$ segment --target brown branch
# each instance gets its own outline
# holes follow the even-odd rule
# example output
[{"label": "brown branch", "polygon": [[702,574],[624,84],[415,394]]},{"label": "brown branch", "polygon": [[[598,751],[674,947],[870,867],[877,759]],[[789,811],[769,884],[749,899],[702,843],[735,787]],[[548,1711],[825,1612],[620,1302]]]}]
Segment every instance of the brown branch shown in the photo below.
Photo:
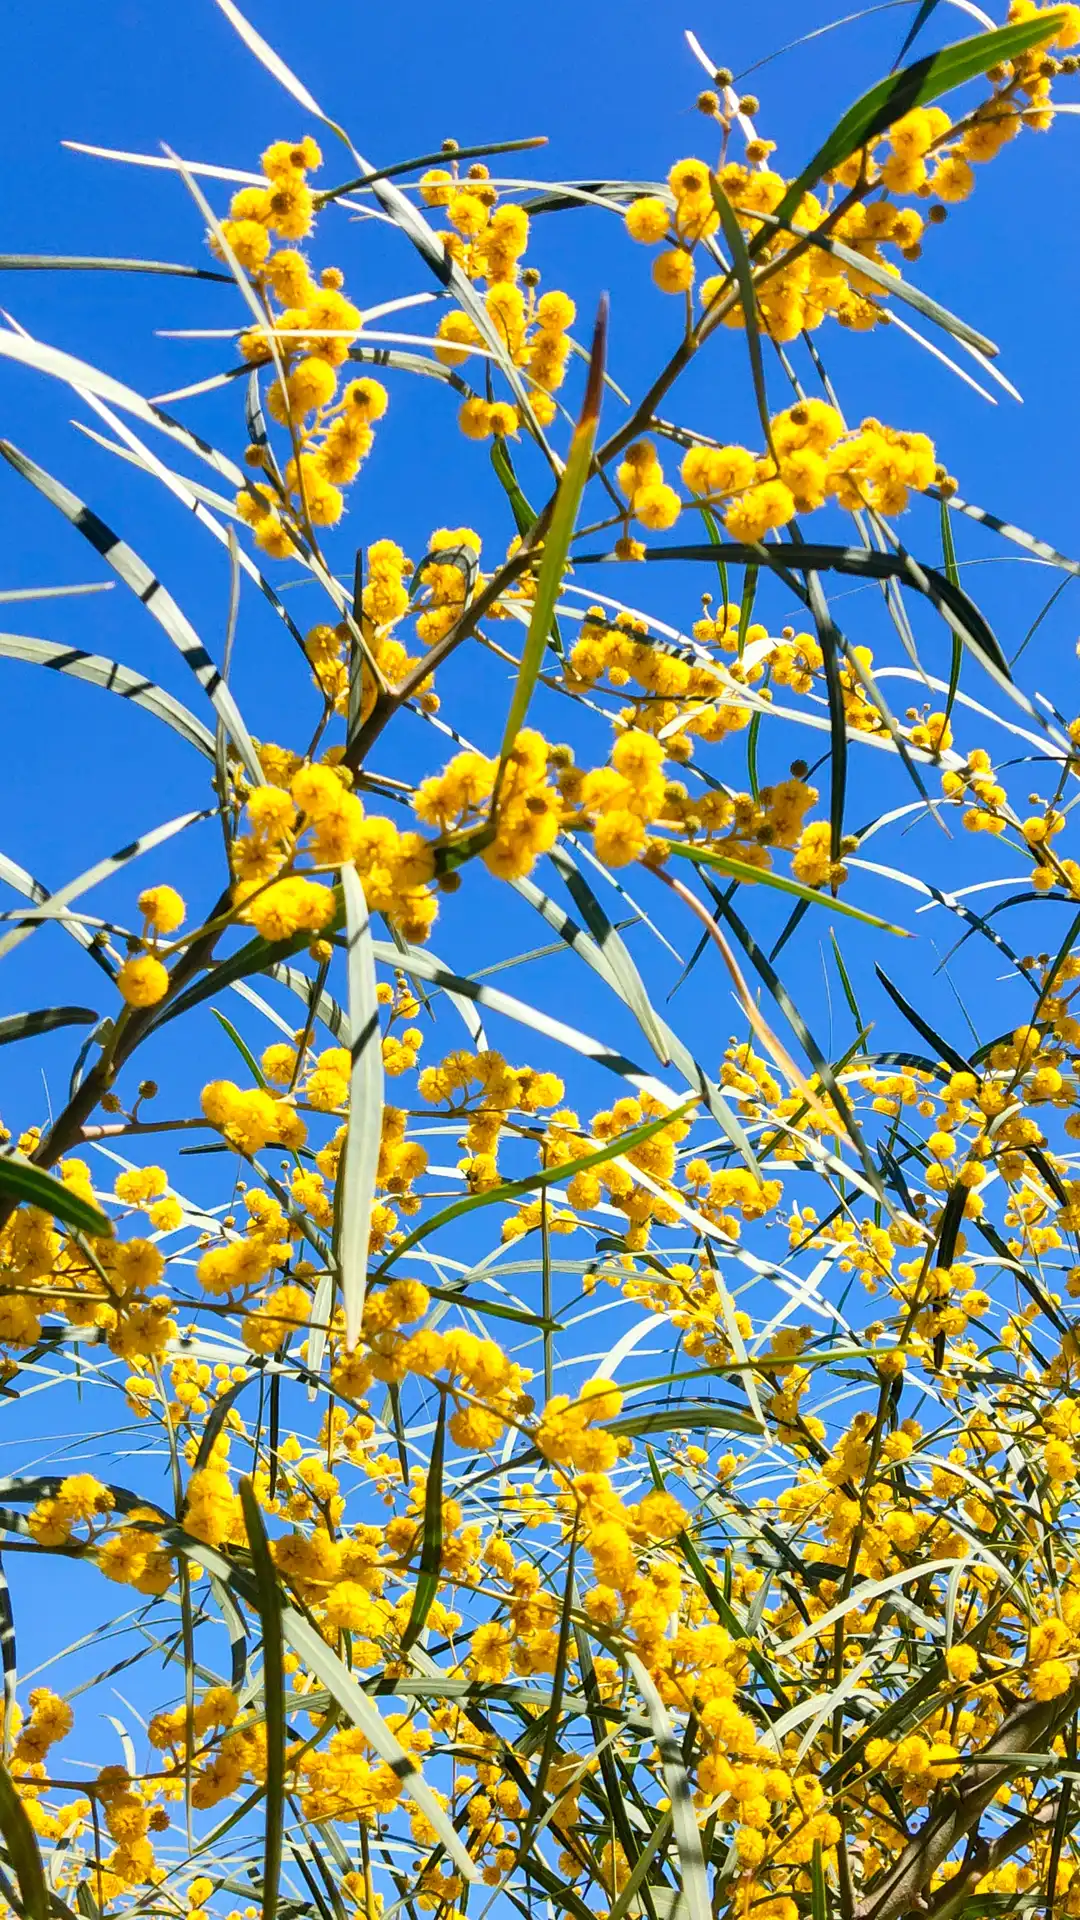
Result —
[{"label": "brown branch", "polygon": [[416,665],[397,686],[379,692],[372,710],[347,749],[343,762],[355,776],[365,756],[396,711],[421,688],[443,663],[475,630],[478,623],[506,590],[528,567],[534,555],[534,550],[546,530],[554,504],[554,493],[519,549],[491,578],[465,609],[453,627]]},{"label": "brown branch", "polygon": [[[167,1004],[202,967],[209,964],[222,929],[214,924],[231,905],[231,887],[220,895],[207,920],[212,929],[191,944],[172,971],[167,998],[150,1008],[133,1010],[114,1052],[107,1052],[89,1072],[47,1132],[31,1157],[35,1165],[48,1168],[83,1139],[85,1125],[120,1071],[148,1033]],[[10,1197],[0,1200],[0,1229],[6,1224],[18,1203]]]},{"label": "brown branch", "polygon": [[[987,1764],[997,1757],[1030,1751],[1050,1738],[1077,1704],[1078,1690],[1075,1686],[1054,1701],[1025,1701],[1008,1715],[991,1742],[978,1754],[978,1765],[970,1765],[944,1788],[937,1808],[931,1812],[920,1832],[908,1844],[890,1869],[857,1906],[855,1920],[896,1920],[921,1904],[924,1893],[937,1869],[945,1862],[961,1840],[970,1835],[1012,1770],[1008,1760],[999,1765]],[[977,1844],[973,1861],[973,1871],[981,1857]]]}]

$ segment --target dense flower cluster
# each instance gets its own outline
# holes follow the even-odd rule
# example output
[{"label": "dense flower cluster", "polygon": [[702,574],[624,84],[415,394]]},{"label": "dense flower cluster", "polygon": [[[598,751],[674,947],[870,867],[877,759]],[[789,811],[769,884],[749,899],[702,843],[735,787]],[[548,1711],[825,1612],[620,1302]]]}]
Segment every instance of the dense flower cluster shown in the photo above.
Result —
[{"label": "dense flower cluster", "polygon": [[[302,650],[298,683],[265,687],[277,739],[251,739],[200,662],[221,726],[204,742],[225,855],[215,879],[131,887],[127,925],[68,913],[69,893],[2,935],[0,957],[59,911],[117,990],[106,1018],[67,1006],[4,1023],[3,1039],[92,1019],[68,1085],[0,1156],[0,1387],[11,1400],[73,1378],[95,1454],[9,1474],[0,1521],[20,1550],[128,1590],[115,1630],[137,1643],[78,1692],[155,1659],[107,1763],[67,1697],[35,1682],[20,1701],[5,1641],[4,1761],[29,1828],[0,1813],[22,1907],[245,1920],[276,1907],[283,1833],[290,1907],[374,1920],[390,1908],[461,1920],[473,1878],[525,1911],[539,1897],[579,1920],[709,1920],[961,1920],[966,1912],[1080,1914],[1080,1846],[1072,1804],[1080,1667],[1080,988],[1070,790],[1080,773],[1080,721],[1012,686],[951,549],[962,502],[926,431],[848,418],[817,353],[768,363],[791,381],[743,446],[724,406],[693,428],[664,420],[660,400],[687,362],[748,323],[725,202],[744,237],[758,344],[790,349],[827,318],[867,331],[976,166],[1054,115],[1051,84],[1077,70],[1080,11],[1014,0],[984,98],[958,112],[924,96],[800,191],[798,205],[724,72],[697,103],[721,137],[716,164],[680,159],[661,185],[560,188],[656,251],[652,279],[686,306],[674,359],[600,443],[588,400],[568,447],[555,395],[572,386],[576,303],[526,262],[537,211],[452,143],[380,208],[439,270],[437,326],[363,376],[365,318],[337,270],[310,263],[317,214],[387,181],[381,172],[316,194],[316,141],[274,142],[209,239],[263,317],[242,331],[251,476],[231,503],[269,601]],[[488,441],[502,533],[438,523],[413,561],[391,512],[368,499],[360,553],[323,555],[398,378],[421,370],[468,441]],[[846,922],[910,895],[990,952],[997,976],[982,1030],[937,1032],[935,973],[900,987],[840,946]],[[929,827],[950,826],[980,876],[969,888],[885,863]],[[452,934],[472,915],[512,953],[460,974],[427,948],[441,898]],[[829,1047],[780,971],[822,918]],[[833,571],[872,588],[882,623],[849,642],[824,597]],[[657,557],[680,563],[666,618],[611,597]],[[326,597],[299,628],[259,566],[285,559]],[[171,1118],[132,1063],[145,1041],[192,1100]],[[946,620],[953,670],[919,659],[913,597]],[[1044,952],[1007,938],[1016,909],[1058,912]],[[882,772],[863,821],[846,790],[848,752]],[[169,1054],[167,1036],[212,1009],[198,1055]],[[641,958],[646,933],[677,959],[654,991]],[[499,974],[543,964],[551,1006]],[[1006,521],[1000,530],[1049,564],[1071,565]],[[517,942],[511,916],[530,912],[550,944]],[[677,992],[697,969],[695,1012],[679,1032]],[[104,863],[119,898],[128,860],[160,839]],[[713,589],[688,599],[687,568],[704,564]],[[703,545],[654,542],[682,522]],[[897,681],[924,703],[892,711]]]}]

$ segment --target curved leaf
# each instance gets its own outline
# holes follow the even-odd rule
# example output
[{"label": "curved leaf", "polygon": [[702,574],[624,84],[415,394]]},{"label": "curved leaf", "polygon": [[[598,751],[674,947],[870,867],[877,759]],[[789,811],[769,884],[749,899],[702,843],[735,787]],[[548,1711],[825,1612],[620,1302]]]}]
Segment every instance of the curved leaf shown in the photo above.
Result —
[{"label": "curved leaf", "polygon": [[87,682],[119,695],[162,720],[208,758],[213,758],[213,735],[181,703],[151,680],[111,659],[73,647],[27,636],[0,633],[0,655],[40,666]]},{"label": "curved leaf", "polygon": [[93,1025],[98,1019],[97,1013],[90,1009],[74,1006],[57,1006],[43,1009],[0,1017],[0,1045],[2,1045],[61,1027]]},{"label": "curved leaf", "polygon": [[8,1151],[0,1154],[0,1193],[20,1204],[37,1207],[51,1214],[71,1229],[101,1237],[112,1237],[113,1225],[106,1215],[63,1182],[27,1160]]},{"label": "curved leaf", "polygon": [[257,785],[264,784],[261,766],[234,699],[198,635],[167,589],[132,549],[76,495],[7,441],[0,440],[0,452],[10,465],[40,491],[88,541],[136,595],[165,632],[199,682],[230,735],[249,778]]}]

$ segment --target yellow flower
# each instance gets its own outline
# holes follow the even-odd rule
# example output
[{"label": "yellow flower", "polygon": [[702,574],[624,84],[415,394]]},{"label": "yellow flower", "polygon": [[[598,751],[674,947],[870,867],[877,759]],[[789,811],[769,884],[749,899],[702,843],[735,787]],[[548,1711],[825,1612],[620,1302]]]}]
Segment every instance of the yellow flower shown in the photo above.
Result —
[{"label": "yellow flower", "polygon": [[666,203],[657,196],[645,196],[632,202],[625,213],[627,231],[633,240],[646,244],[653,244],[665,238],[669,230],[670,216]]},{"label": "yellow flower", "polygon": [[180,894],[174,889],[166,885],[160,885],[143,891],[138,898],[138,906],[145,919],[156,932],[166,934],[173,932],[182,924],[186,913],[186,906]]},{"label": "yellow flower", "polygon": [[169,988],[169,975],[164,965],[153,955],[143,954],[130,957],[124,961],[118,972],[116,984],[124,1000],[131,1006],[141,1009],[155,1005],[164,998]]},{"label": "yellow flower", "polygon": [[655,283],[662,292],[673,294],[686,292],[692,286],[695,274],[694,262],[690,252],[682,248],[672,248],[658,254],[653,261],[652,276]]}]

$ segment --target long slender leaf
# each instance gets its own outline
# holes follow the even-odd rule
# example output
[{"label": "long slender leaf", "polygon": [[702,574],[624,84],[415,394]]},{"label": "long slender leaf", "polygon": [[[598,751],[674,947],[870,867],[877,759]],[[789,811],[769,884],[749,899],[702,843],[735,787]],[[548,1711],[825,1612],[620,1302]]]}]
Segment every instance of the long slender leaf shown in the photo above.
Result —
[{"label": "long slender leaf", "polygon": [[608,310],[606,296],[601,302],[596,321],[585,394],[544,541],[535,594],[520,667],[505,725],[496,784],[497,791],[505,765],[523,723],[541,668],[581,500],[589,475],[602,398]]},{"label": "long slender leaf", "polygon": [[0,1193],[22,1204],[37,1207],[54,1216],[71,1229],[101,1237],[112,1236],[113,1224],[103,1212],[43,1169],[12,1153],[6,1151],[0,1154]]},{"label": "long slender leaf", "polygon": [[90,1009],[74,1006],[57,1006],[43,1009],[0,1017],[0,1046],[61,1027],[93,1025],[98,1019],[97,1013]]},{"label": "long slender leaf", "polygon": [[718,871],[747,884],[757,884],[792,895],[811,904],[821,905],[842,915],[903,937],[908,937],[907,930],[892,924],[862,909],[779,874],[755,867],[750,863],[718,852],[706,845],[671,841],[664,843],[670,853]]},{"label": "long slender leaf", "polygon": [[87,682],[119,695],[159,718],[208,758],[213,758],[213,734],[177,700],[146,677],[111,659],[70,646],[23,635],[0,634],[0,655],[40,666]]},{"label": "long slender leaf", "polygon": [[[660,1042],[660,1048],[653,1047],[662,1062],[673,1065],[684,1075],[688,1085],[697,1088],[708,1109],[756,1179],[762,1178],[756,1156],[747,1134],[719,1087],[708,1075],[677,1033],[653,1011]],[[536,908],[566,943],[616,992],[625,999],[624,982],[611,964],[609,956],[600,942],[584,931],[552,900],[530,880],[522,878],[512,882],[517,891]],[[636,1013],[633,1000],[627,1002]]]},{"label": "long slender leaf", "polygon": [[710,173],[710,189],[713,203],[717,211],[739,289],[740,304],[750,360],[752,383],[765,443],[771,448],[772,432],[761,346],[757,304],[752,267],[745,239],[730,202],[717,176]]},{"label": "long slender leaf", "polygon": [[211,817],[210,811],[206,809],[186,814],[165,823],[101,860],[50,895],[44,905],[46,910],[27,920],[0,938],[0,957],[13,950],[83,893],[111,878],[135,859],[163,844],[192,825]]},{"label": "long slender leaf", "polygon": [[1052,11],[952,44],[881,81],[853,104],[785,194],[776,211],[778,220],[787,220],[797,209],[806,192],[859,149],[874,142],[903,115],[1052,37],[1065,21],[1064,11]]},{"label": "long slender leaf", "polygon": [[[0,853],[0,879],[8,884],[38,907],[47,905],[53,898],[48,889],[38,880],[6,855]],[[77,918],[61,914],[57,922],[70,937],[74,939],[109,978],[113,980],[115,968],[109,957],[95,941],[90,929]]]},{"label": "long slender leaf", "polygon": [[230,277],[215,270],[183,263],[165,262],[134,258],[110,257],[14,254],[0,254],[0,271],[45,270],[96,270],[136,272],[195,278],[229,284]]},{"label": "long slender leaf", "polygon": [[640,974],[622,937],[606,915],[588,880],[563,846],[558,844],[551,850],[550,857],[595,941],[613,977],[618,991],[634,1014],[646,1039],[663,1065],[670,1065],[671,1058],[664,1035],[662,1023],[653,1009]]},{"label": "long slender leaf", "polygon": [[190,622],[161,582],[134,551],[76,495],[8,442],[0,439],[0,452],[10,465],[42,493],[87,540],[133,592],[162,627],[209,698],[232,739],[249,778],[257,785],[263,784],[263,773],[255,750],[234,699]]},{"label": "long slender leaf", "polygon": [[341,1162],[344,1185],[340,1249],[341,1284],[347,1347],[351,1350],[359,1334],[367,1282],[370,1225],[381,1139],[384,1079],[374,951],[369,914],[362,886],[353,865],[341,870],[347,933],[351,1069],[348,1131]]},{"label": "long slender leaf", "polygon": [[712,1910],[692,1792],[683,1761],[681,1749],[666,1709],[649,1672],[637,1655],[627,1650],[625,1658],[644,1701],[662,1767],[679,1857],[682,1879],[682,1897],[687,1920],[711,1920]]},{"label": "long slender leaf", "polygon": [[415,1246],[453,1219],[487,1205],[506,1202],[570,1179],[577,1174],[629,1153],[686,1113],[696,1101],[688,1101],[673,1112],[667,1112],[632,1129],[601,1146],[556,1167],[546,1168],[533,1175],[473,1194],[466,1195],[453,1202],[416,1228],[385,1257],[378,1270],[380,1276]]},{"label": "long slender leaf", "polygon": [[246,482],[243,469],[145,398],[88,363],[16,332],[0,329],[0,354],[60,380],[73,387],[90,392],[141,419],[185,447],[187,451],[206,462],[238,488]]},{"label": "long slender leaf", "polygon": [[438,1587],[443,1545],[443,1477],[448,1398],[444,1392],[440,1398],[440,1405],[427,1466],[424,1519],[418,1576],[409,1618],[400,1638],[402,1653],[412,1647],[422,1632]]},{"label": "long slender leaf", "polygon": [[281,1613],[284,1636],[307,1668],[321,1680],[329,1693],[378,1754],[399,1774],[404,1792],[420,1806],[459,1871],[469,1882],[479,1879],[479,1870],[443,1809],[412,1760],[392,1734],[354,1676],[322,1638],[312,1624],[292,1608],[285,1607]]},{"label": "long slender leaf", "polygon": [[6,1767],[0,1762],[0,1828],[17,1880],[22,1903],[23,1920],[51,1920],[51,1901],[37,1840],[24,1806]]},{"label": "long slender leaf", "polygon": [[239,1489],[252,1564],[257,1605],[262,1629],[262,1686],[266,1733],[266,1766],[263,1875],[260,1891],[262,1920],[275,1920],[280,1880],[285,1807],[285,1757],[286,1735],[284,1654],[280,1598],[276,1573],[259,1507],[250,1481],[242,1478]]},{"label": "long slender leaf", "polygon": [[938,1059],[947,1063],[955,1071],[966,1072],[971,1070],[969,1061],[938,1033],[916,1010],[879,966],[875,964],[875,972],[882,985],[902,1014],[936,1052]]}]

